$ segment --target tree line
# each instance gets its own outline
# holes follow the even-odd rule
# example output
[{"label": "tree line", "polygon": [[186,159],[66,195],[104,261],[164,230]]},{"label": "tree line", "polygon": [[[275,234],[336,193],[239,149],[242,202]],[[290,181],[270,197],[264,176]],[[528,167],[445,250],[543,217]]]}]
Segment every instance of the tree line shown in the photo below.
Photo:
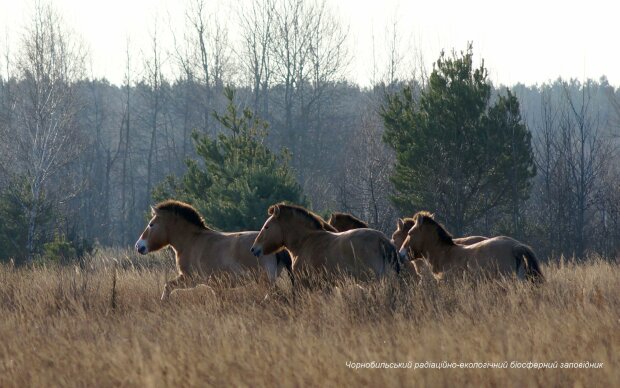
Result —
[{"label": "tree line", "polygon": [[491,84],[484,64],[474,65],[472,45],[461,52],[441,53],[430,72],[404,68],[395,44],[389,44],[385,76],[366,88],[346,80],[345,75],[351,56],[346,50],[347,30],[324,3],[293,0],[254,0],[239,13],[239,41],[234,47],[226,26],[207,13],[204,1],[194,1],[189,8],[183,37],[175,35],[175,50],[162,49],[159,36],[153,33],[150,50],[137,57],[127,46],[125,80],[121,86],[88,76],[85,52],[52,7],[38,4],[16,53],[5,55],[6,70],[0,81],[0,220],[0,258],[28,261],[43,253],[71,257],[100,245],[127,245],[137,238],[150,203],[170,195],[195,203],[211,224],[222,229],[259,228],[266,204],[284,199],[309,205],[319,212],[348,211],[386,232],[394,228],[396,219],[422,209],[431,211],[456,234],[513,235],[535,246],[543,255],[617,254],[620,243],[619,173],[617,149],[620,114],[620,92],[603,78],[597,81],[559,80],[541,85],[502,87]]}]

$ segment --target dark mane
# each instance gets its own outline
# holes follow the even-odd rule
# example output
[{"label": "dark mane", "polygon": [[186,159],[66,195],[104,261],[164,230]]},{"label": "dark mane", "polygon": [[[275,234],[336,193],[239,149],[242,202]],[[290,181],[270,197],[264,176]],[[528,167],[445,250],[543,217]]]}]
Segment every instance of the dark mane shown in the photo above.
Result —
[{"label": "dark mane", "polygon": [[453,240],[453,236],[445,229],[446,228],[434,219],[432,214],[426,211],[420,211],[414,215],[413,220],[419,220],[424,224],[429,224],[433,226],[437,233],[438,238],[441,243],[451,245],[455,245]]},{"label": "dark mane", "polygon": [[281,212],[283,210],[292,214],[296,214],[307,220],[318,229],[322,229],[328,231],[337,233],[338,231],[332,226],[323,220],[323,218],[312,212],[300,206],[287,204],[283,203],[278,203],[280,204],[272,205],[268,210],[268,214],[273,216],[274,208],[279,207]]},{"label": "dark mane", "polygon": [[404,230],[406,232],[410,230],[413,226],[415,223],[415,219],[413,218],[404,218],[402,219],[404,227],[403,231]]},{"label": "dark mane", "polygon": [[167,200],[162,202],[161,202],[154,206],[156,210],[168,212],[180,217],[189,223],[202,229],[208,230],[209,228],[205,223],[201,215],[190,205],[179,201],[173,200]]},{"label": "dark mane", "polygon": [[365,222],[352,215],[347,213],[337,212],[333,212],[331,215],[328,223],[332,226],[336,227],[336,223],[345,223],[351,228],[368,228],[368,224]]}]

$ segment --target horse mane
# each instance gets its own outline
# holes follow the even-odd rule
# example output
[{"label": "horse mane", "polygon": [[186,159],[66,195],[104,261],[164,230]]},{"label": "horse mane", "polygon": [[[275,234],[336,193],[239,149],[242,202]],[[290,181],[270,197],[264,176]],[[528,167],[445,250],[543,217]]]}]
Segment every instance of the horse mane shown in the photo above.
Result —
[{"label": "horse mane", "polygon": [[347,213],[337,212],[333,212],[330,217],[329,224],[333,226],[333,223],[337,221],[342,221],[347,222],[355,228],[369,228],[367,223],[352,215]]},{"label": "horse mane", "polygon": [[172,200],[167,200],[162,202],[161,202],[154,206],[154,209],[161,211],[169,212],[175,215],[180,217],[189,223],[202,229],[209,230],[211,229],[207,226],[202,217],[195,208],[188,204],[180,201]]},{"label": "horse mane", "polygon": [[447,231],[443,225],[436,221],[431,213],[426,211],[420,211],[414,215],[413,219],[414,221],[419,220],[424,224],[431,224],[436,232],[440,242],[444,244],[451,245],[455,245],[453,240],[453,236]]},{"label": "horse mane", "polygon": [[412,216],[411,218],[404,218],[402,219],[404,227],[405,232],[409,231],[413,226],[415,224],[415,220]]},{"label": "horse mane", "polygon": [[283,210],[291,214],[297,215],[304,219],[308,221],[314,226],[318,229],[322,229],[326,231],[337,233],[338,231],[331,225],[326,222],[323,218],[316,214],[300,206],[282,203],[278,203],[269,207],[268,212],[269,215],[273,215],[276,207],[278,207],[281,211]]}]

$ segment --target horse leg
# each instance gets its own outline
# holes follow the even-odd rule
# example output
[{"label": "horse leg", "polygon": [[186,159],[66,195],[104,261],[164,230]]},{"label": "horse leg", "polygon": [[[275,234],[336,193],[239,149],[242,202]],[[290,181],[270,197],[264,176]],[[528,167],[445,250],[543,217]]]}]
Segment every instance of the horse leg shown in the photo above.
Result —
[{"label": "horse leg", "polygon": [[291,283],[291,287],[294,298],[295,286],[295,276],[293,272],[292,263],[292,259],[290,255],[287,251],[283,251],[275,253],[275,260],[272,262],[266,263],[265,268],[268,275],[269,280],[270,284],[270,293],[274,293],[277,295],[279,295],[276,283],[282,273],[282,272],[286,272],[289,279]]},{"label": "horse leg", "polygon": [[264,256],[259,259],[259,262],[263,270],[262,272],[261,270],[257,279],[260,285],[264,284],[268,286],[268,290],[262,301],[263,303],[267,301],[271,298],[271,294],[276,290],[276,282],[280,273],[281,269],[279,266],[279,261],[275,255],[271,256]]},{"label": "horse leg", "polygon": [[298,297],[302,291],[309,290],[316,288],[316,286],[313,281],[312,277],[317,275],[306,270],[299,269],[291,271],[290,274],[292,284],[293,304],[296,305],[298,300]]},{"label": "horse leg", "polygon": [[418,285],[422,280],[421,270],[420,270],[415,262],[416,261],[410,260],[407,258],[404,263],[403,268],[403,273],[407,276],[412,280],[414,284]]},{"label": "horse leg", "polygon": [[260,259],[261,261],[261,265],[264,270],[260,277],[264,282],[265,277],[267,279],[267,283],[273,286],[276,282],[281,269],[278,264],[279,264],[277,259],[274,255],[273,257],[268,256],[264,256]]},{"label": "horse leg", "polygon": [[274,274],[275,274],[274,283],[283,271],[286,271],[290,281],[293,287],[294,286],[295,280],[294,275],[293,277],[292,259],[290,255],[287,251],[282,251],[275,254],[276,260],[276,266]]},{"label": "horse leg", "polygon": [[163,292],[161,298],[162,301],[167,300],[172,292],[173,291],[178,288],[189,288],[194,286],[195,282],[193,278],[185,274],[181,273],[178,277],[165,283]]},{"label": "horse leg", "polygon": [[258,279],[261,284],[267,284],[268,290],[263,299],[262,303],[266,302],[270,299],[272,294],[276,288],[276,284],[277,278],[280,272],[278,266],[276,257],[262,257],[263,262],[261,263],[264,270],[260,274]]}]

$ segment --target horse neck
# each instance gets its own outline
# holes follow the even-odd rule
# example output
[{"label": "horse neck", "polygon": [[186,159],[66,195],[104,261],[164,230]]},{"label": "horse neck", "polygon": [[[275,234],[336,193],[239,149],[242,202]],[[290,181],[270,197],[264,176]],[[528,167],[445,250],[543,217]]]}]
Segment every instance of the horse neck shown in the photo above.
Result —
[{"label": "horse neck", "polygon": [[177,223],[172,225],[169,229],[169,244],[174,250],[178,256],[180,255],[193,245],[195,238],[200,234],[209,234],[214,232],[208,229],[202,229],[182,221],[177,221]]},{"label": "horse neck", "polygon": [[[424,255],[431,265],[432,265],[434,272],[443,272],[452,264],[453,258],[453,251],[456,246],[441,242],[437,236],[435,236],[433,241],[424,245],[427,245],[422,248]],[[426,238],[425,241],[429,241]]]},{"label": "horse neck", "polygon": [[298,256],[299,251],[302,250],[307,241],[317,235],[328,234],[330,233],[322,229],[316,229],[308,226],[301,222],[295,222],[294,220],[290,220],[283,223],[283,229],[287,231],[284,237],[285,246],[294,256]]}]

